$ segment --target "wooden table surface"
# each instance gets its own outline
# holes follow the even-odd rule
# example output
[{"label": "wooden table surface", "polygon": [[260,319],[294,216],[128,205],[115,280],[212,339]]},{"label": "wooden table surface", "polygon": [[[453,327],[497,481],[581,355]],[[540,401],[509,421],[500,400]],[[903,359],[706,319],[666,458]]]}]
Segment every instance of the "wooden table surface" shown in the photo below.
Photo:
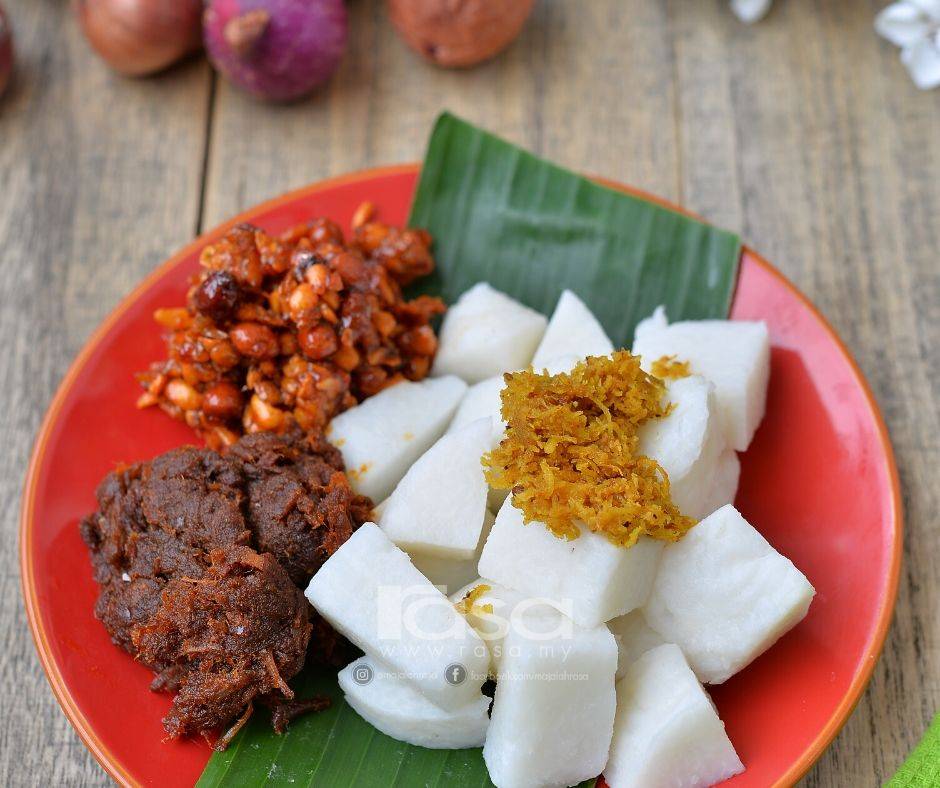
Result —
[{"label": "wooden table surface", "polygon": [[850,0],[780,0],[766,21],[750,29],[735,20],[720,0],[542,0],[520,40],[498,60],[470,72],[444,72],[421,63],[398,41],[380,0],[350,0],[351,42],[343,67],[327,89],[309,100],[287,107],[259,105],[220,80],[198,59],[145,82],[117,78],[91,55],[63,0],[5,0],[18,38],[19,70],[12,92],[0,101],[0,457],[0,695],[0,785],[100,785],[108,781],[60,713],[38,664],[21,603],[17,555],[18,506],[27,458],[43,412],[65,370],[87,336],[136,281],[195,235],[254,203],[324,177],[375,165],[419,160],[433,117],[446,107],[564,165],[629,183],[676,201],[734,230],[773,261],[820,307],[855,354],[884,410],[900,468],[906,514],[904,561],[896,616],[873,681],[850,721],[804,782],[811,786],[875,786],[894,772],[940,707],[940,232],[940,90],[923,94],[912,86],[894,48],[874,36],[871,20],[882,3]]}]

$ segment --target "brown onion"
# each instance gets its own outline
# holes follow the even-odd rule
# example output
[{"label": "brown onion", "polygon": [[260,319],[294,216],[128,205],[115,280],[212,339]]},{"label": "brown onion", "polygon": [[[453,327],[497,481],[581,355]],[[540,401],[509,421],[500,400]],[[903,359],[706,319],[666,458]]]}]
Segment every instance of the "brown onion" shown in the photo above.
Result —
[{"label": "brown onion", "polygon": [[12,72],[14,56],[13,47],[13,33],[7,17],[2,6],[0,6],[0,97],[4,93],[9,83]]},{"label": "brown onion", "polygon": [[154,73],[171,65],[201,46],[201,26],[202,0],[72,0],[84,33],[92,47],[113,69],[125,75],[138,76]]},{"label": "brown onion", "polygon": [[517,37],[531,12],[535,0],[388,0],[389,14],[392,22],[407,44],[425,59],[443,67],[465,67],[474,65],[495,56]]}]

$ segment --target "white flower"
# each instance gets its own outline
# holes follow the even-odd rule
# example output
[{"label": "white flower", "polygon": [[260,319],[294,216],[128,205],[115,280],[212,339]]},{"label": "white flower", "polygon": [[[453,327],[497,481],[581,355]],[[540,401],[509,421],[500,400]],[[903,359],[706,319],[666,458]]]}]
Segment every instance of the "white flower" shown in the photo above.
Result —
[{"label": "white flower", "polygon": [[753,23],[759,20],[766,14],[770,7],[772,0],[731,0],[731,7],[734,13],[743,21],[749,24]]},{"label": "white flower", "polygon": [[900,0],[884,8],[875,19],[875,29],[880,35],[901,48],[901,61],[907,68],[916,86],[921,89],[928,89],[940,86],[940,0]]}]

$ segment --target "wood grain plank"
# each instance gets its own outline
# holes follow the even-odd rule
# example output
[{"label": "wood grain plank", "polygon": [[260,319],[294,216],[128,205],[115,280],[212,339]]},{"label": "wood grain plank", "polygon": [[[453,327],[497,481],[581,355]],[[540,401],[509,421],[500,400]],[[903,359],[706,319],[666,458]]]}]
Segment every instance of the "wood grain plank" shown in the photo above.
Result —
[{"label": "wood grain plank", "polygon": [[112,75],[91,55],[74,24],[67,3],[23,0],[6,4],[17,35],[18,67],[12,92],[0,101],[0,322],[4,351],[0,356],[0,433],[5,447],[0,455],[0,636],[0,690],[5,700],[0,729],[0,785],[107,785],[110,781],[81,743],[59,709],[41,671],[23,614],[18,575],[18,502],[28,455],[42,414],[65,369],[95,325],[144,274],[192,236],[198,211],[200,168],[204,144],[209,78],[207,67],[194,62],[154,81],[133,82]]},{"label": "wood grain plank", "polygon": [[260,107],[225,83],[219,85],[207,186],[206,227],[258,201],[327,176],[374,165],[420,160],[433,118],[445,108],[563,164],[631,182],[667,196],[675,196],[677,180],[670,49],[663,6],[643,0],[581,3],[539,2],[529,25],[511,48],[490,63],[468,71],[445,71],[427,64],[405,47],[389,24],[381,0],[358,0],[350,4],[351,47],[336,78],[315,98],[288,107]]},{"label": "wood grain plank", "polygon": [[885,412],[900,465],[907,519],[904,572],[895,620],[872,684],[846,727],[804,782],[810,786],[877,785],[894,773],[940,705],[940,615],[935,567],[940,544],[937,459],[938,409],[937,338],[940,274],[936,256],[940,191],[936,130],[940,125],[940,96],[916,91],[897,62],[897,51],[875,37],[871,24],[880,3],[790,1],[778,4],[764,23],[749,28],[715,12],[714,4],[673,4],[684,190],[688,204],[714,220],[732,220],[737,209],[742,232],[820,306],[857,358]]},{"label": "wood grain plank", "polygon": [[680,163],[679,201],[716,224],[741,231],[742,222],[742,203],[736,157],[739,148],[737,120],[734,110],[734,86],[731,81],[729,52],[736,40],[747,35],[749,31],[728,13],[717,13],[712,3],[689,4],[681,0],[668,2],[670,28],[675,62],[676,117]]}]

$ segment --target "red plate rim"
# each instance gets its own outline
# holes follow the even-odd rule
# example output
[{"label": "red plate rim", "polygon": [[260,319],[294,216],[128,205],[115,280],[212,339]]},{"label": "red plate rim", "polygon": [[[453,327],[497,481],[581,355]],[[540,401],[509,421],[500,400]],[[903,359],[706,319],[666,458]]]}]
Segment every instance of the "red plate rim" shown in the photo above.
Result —
[{"label": "red plate rim", "polygon": [[[179,262],[237,223],[249,221],[258,214],[317,192],[359,181],[420,171],[420,163],[412,163],[365,169],[317,182],[256,205],[201,235],[152,271],[122,300],[89,337],[65,374],[49,406],[37,435],[27,469],[20,512],[20,555],[21,585],[28,622],[41,663],[58,703],[84,743],[105,771],[118,783],[125,786],[140,785],[104,745],[75,702],[50,651],[48,634],[43,627],[34,580],[31,549],[38,470],[44,456],[51,429],[77,377],[86,364],[93,349],[140,296]],[[869,385],[851,353],[823,315],[799,289],[769,262],[748,246],[741,250],[774,277],[811,312],[849,365],[856,382],[863,393],[877,430],[891,485],[891,510],[892,552],[887,592],[881,600],[877,626],[846,694],[817,736],[773,788],[792,786],[805,775],[848,720],[868,683],[884,644],[891,621],[898,590],[903,538],[903,513],[898,469],[885,422]],[[662,198],[602,177],[594,177],[603,185],[638,196],[690,216],[695,214]]]}]

